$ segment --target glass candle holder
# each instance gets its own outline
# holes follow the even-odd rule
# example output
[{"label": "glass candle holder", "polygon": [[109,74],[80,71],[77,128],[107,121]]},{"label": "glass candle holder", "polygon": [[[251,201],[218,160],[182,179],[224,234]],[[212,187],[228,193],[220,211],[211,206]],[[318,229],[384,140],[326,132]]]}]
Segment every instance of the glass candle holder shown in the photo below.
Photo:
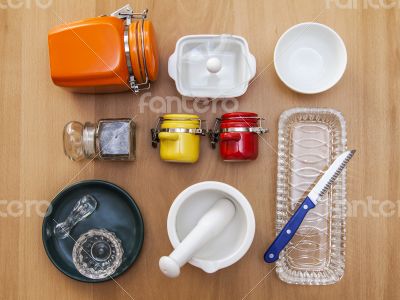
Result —
[{"label": "glass candle holder", "polygon": [[79,272],[86,277],[93,279],[103,279],[113,275],[122,262],[124,252],[121,242],[113,232],[110,232],[105,229],[92,229],[86,233],[82,234],[76,242],[74,246],[72,255],[73,257],[73,263]]},{"label": "glass candle holder", "polygon": [[101,120],[97,123],[92,123],[88,122],[84,124],[74,121],[67,123],[64,128],[63,137],[65,155],[73,161],[78,161],[87,158],[87,159],[96,158],[102,160],[120,160],[131,161],[135,159],[135,151],[136,145],[135,138],[135,124],[132,119],[105,119]]},{"label": "glass candle holder", "polygon": [[56,237],[60,239],[64,239],[69,236],[71,231],[77,224],[85,219],[91,215],[96,209],[98,204],[96,199],[92,195],[89,194],[85,195],[77,201],[72,210],[66,219],[62,222],[57,224],[54,228],[54,233]]}]

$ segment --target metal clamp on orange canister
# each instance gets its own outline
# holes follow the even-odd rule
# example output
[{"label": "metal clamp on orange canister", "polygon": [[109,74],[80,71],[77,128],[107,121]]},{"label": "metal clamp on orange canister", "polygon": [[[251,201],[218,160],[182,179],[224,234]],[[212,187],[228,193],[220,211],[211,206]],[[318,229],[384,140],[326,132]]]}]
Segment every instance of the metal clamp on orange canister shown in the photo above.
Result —
[{"label": "metal clamp on orange canister", "polygon": [[155,149],[159,143],[160,145],[160,156],[162,160],[170,162],[187,163],[196,163],[200,154],[200,136],[205,136],[208,130],[203,128],[202,126],[207,123],[196,115],[182,114],[168,114],[159,118],[155,128],[151,129],[152,145]]},{"label": "metal clamp on orange canister", "polygon": [[154,30],[151,21],[147,20],[148,9],[136,14],[130,6],[126,5],[109,16],[103,16],[60,25],[50,30],[48,35],[51,76],[54,83],[59,86],[70,88],[74,91],[90,93],[116,92],[130,90],[137,92],[150,88],[150,82],[156,80],[158,75],[158,54]]},{"label": "metal clamp on orange canister", "polygon": [[234,113],[230,113],[224,114],[221,118],[217,118],[215,122],[214,129],[209,132],[210,141],[213,148],[216,148],[217,143],[219,142],[220,153],[221,157],[224,161],[242,161],[255,160],[258,156],[258,136],[269,131],[262,124],[265,119],[254,113],[246,112],[236,112]]}]

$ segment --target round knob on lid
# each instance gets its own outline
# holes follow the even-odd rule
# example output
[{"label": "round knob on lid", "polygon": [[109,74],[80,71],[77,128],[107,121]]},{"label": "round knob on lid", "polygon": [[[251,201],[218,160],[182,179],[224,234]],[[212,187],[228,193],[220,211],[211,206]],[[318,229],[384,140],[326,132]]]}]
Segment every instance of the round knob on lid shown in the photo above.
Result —
[{"label": "round knob on lid", "polygon": [[207,70],[211,73],[216,73],[220,71],[222,67],[220,59],[216,58],[217,57],[212,57],[207,60],[207,62],[206,67],[207,65]]}]

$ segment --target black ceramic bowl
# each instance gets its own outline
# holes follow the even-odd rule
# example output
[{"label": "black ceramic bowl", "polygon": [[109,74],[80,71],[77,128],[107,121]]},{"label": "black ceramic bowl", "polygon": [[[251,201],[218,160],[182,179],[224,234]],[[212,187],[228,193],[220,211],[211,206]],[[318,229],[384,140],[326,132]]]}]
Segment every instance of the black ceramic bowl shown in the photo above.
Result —
[{"label": "black ceramic bowl", "polygon": [[[72,251],[76,240],[84,233],[95,228],[99,229],[103,228],[115,233],[122,243],[124,251],[123,261],[120,266],[112,276],[114,278],[120,275],[128,269],[138,257],[143,243],[144,233],[144,226],[142,217],[139,209],[131,196],[124,190],[116,185],[108,182],[97,180],[90,180],[77,183],[70,186],[61,191],[54,199],[49,207],[43,222],[42,231],[42,237],[45,250],[52,263],[62,272],[71,278],[84,282],[103,282],[111,279],[111,277],[103,279],[96,280],[88,278],[79,273],[75,267],[72,258]],[[54,236],[53,231],[56,224],[64,221],[72,210],[76,202],[86,194],[90,194],[95,197],[98,202],[96,210],[89,216],[77,224],[70,232],[70,237],[63,239],[59,239]]]}]

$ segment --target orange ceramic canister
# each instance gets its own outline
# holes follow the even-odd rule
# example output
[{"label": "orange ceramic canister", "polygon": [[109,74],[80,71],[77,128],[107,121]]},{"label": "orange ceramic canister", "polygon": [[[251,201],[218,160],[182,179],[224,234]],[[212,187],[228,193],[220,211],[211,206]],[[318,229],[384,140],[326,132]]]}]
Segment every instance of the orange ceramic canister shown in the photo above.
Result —
[{"label": "orange ceramic canister", "polygon": [[103,16],[60,25],[50,30],[48,35],[51,76],[54,83],[59,86],[69,88],[76,92],[95,93],[117,92],[131,90],[137,92],[150,87],[150,82],[156,80],[158,75],[158,54],[154,30],[151,21],[147,20],[147,10],[141,13],[134,13],[131,7],[127,5],[109,16]]}]

